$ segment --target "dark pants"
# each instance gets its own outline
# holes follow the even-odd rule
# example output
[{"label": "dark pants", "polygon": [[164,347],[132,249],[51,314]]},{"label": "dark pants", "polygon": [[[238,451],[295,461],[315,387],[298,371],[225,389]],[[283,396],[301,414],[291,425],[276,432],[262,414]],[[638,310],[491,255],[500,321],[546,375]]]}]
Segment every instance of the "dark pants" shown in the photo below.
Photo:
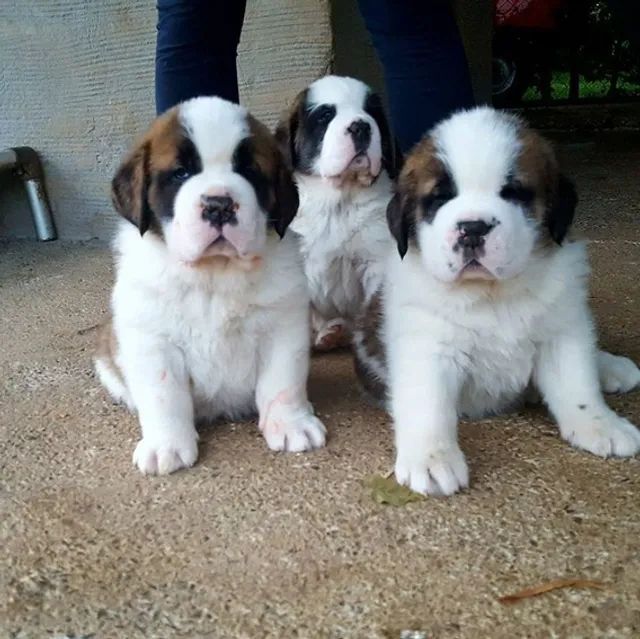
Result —
[{"label": "dark pants", "polygon": [[[468,68],[459,33],[448,2],[444,0],[359,0],[360,9],[384,69],[393,129],[402,149],[406,151],[436,122],[455,110],[473,105],[473,98]],[[158,0],[158,28],[156,62],[156,108],[161,112],[183,100],[200,95],[215,95],[238,102],[236,58],[245,8],[245,0]]]},{"label": "dark pants", "polygon": [[238,103],[238,85],[236,63],[237,52],[245,11],[245,0],[157,0],[158,16],[156,56],[156,111],[160,113],[182,101],[202,95],[215,95]]}]

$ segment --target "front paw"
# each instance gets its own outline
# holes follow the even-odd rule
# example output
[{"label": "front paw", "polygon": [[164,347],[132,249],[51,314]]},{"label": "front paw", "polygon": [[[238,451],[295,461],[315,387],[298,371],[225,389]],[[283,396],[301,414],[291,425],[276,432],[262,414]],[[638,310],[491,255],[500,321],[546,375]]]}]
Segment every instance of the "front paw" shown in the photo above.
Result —
[{"label": "front paw", "polygon": [[564,439],[568,441],[574,447],[586,450],[596,455],[603,457],[615,456],[622,457],[630,457],[640,452],[640,431],[627,420],[612,412],[594,417],[572,428],[562,428],[561,432]]},{"label": "front paw", "polygon": [[414,491],[423,494],[447,496],[469,486],[469,476],[467,464],[464,455],[456,443],[453,446],[428,452],[418,457],[413,451],[407,455],[398,454],[395,466],[395,476],[398,483],[408,486]]},{"label": "front paw", "polygon": [[301,452],[323,447],[326,441],[326,428],[318,418],[311,413],[293,419],[269,418],[262,430],[269,449],[276,451]]},{"label": "front paw", "polygon": [[640,385],[640,369],[630,358],[614,355],[603,351],[599,353],[599,362],[598,362],[601,386],[605,393],[627,393]]},{"label": "front paw", "polygon": [[182,437],[172,437],[144,438],[139,441],[133,453],[133,462],[143,474],[160,475],[172,473],[180,469],[193,466],[198,457],[197,436],[186,435]]}]

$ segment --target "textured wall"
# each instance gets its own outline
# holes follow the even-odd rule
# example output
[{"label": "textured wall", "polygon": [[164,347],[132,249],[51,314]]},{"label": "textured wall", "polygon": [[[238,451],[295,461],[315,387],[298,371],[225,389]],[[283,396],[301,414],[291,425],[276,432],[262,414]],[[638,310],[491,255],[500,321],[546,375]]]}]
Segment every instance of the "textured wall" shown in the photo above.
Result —
[{"label": "textured wall", "polygon": [[[29,144],[41,152],[45,165],[47,184],[60,236],[67,239],[108,238],[116,220],[109,203],[108,182],[123,152],[153,116],[153,53],[155,38],[155,2],[123,0],[0,0],[0,148]],[[331,61],[331,35],[327,0],[249,0],[238,65],[243,100],[257,115],[272,124],[285,103],[303,86],[329,69]],[[28,207],[18,182],[0,174],[0,236],[33,237]]]}]

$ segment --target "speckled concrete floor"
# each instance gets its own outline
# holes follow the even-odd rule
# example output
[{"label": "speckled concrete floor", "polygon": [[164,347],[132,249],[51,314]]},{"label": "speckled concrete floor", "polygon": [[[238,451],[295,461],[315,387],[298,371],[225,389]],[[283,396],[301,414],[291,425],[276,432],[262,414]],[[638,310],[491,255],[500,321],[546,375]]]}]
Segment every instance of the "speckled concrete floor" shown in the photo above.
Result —
[{"label": "speckled concrete floor", "polygon": [[[329,448],[310,455],[278,455],[268,452],[253,424],[224,424],[204,430],[198,466],[163,479],[142,477],[131,467],[131,453],[138,435],[134,418],[109,402],[92,375],[90,360],[95,324],[103,320],[112,276],[108,252],[98,245],[10,243],[0,247],[0,636],[19,638],[90,635],[97,638],[178,637],[316,637],[397,638],[403,628],[425,629],[429,637],[640,637],[640,459],[606,461],[573,450],[560,441],[544,410],[535,410],[461,427],[462,446],[469,458],[473,485],[468,492],[446,500],[433,499],[399,508],[377,506],[363,487],[363,477],[390,469],[392,448],[388,417],[361,402],[348,357],[334,354],[314,360],[310,392],[330,431]],[[605,347],[640,359],[640,179],[640,148],[631,137],[613,146],[575,143],[563,151],[582,193],[579,226],[590,239],[595,273],[592,293]],[[610,584],[605,591],[560,591],[511,606],[499,604],[497,596],[562,575],[598,579]],[[610,400],[617,410],[640,423],[640,392]]]}]

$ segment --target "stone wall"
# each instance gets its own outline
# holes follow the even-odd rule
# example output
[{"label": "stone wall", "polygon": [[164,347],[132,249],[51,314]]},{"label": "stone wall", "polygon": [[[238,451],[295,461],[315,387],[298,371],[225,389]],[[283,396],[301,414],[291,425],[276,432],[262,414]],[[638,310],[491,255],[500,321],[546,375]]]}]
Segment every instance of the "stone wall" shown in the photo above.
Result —
[{"label": "stone wall", "polygon": [[[0,4],[0,148],[32,145],[44,159],[47,185],[60,237],[64,239],[110,238],[116,219],[109,202],[109,181],[123,153],[154,115],[153,94],[155,26],[155,1],[107,0],[3,0]],[[354,0],[248,0],[238,65],[242,101],[259,117],[272,124],[285,104],[307,83],[331,70],[358,76],[381,90],[383,77]],[[489,93],[491,0],[455,1],[478,97],[485,100]],[[29,211],[20,182],[5,173],[0,173],[0,237],[34,237]]]},{"label": "stone wall", "polygon": [[[44,161],[48,189],[60,237],[67,239],[109,238],[116,219],[109,202],[109,181],[125,149],[154,116],[153,90],[156,11],[153,0],[138,2],[125,0],[5,0],[0,3],[0,148],[29,145],[39,150]],[[249,0],[238,63],[242,101],[271,125],[282,107],[299,89],[331,68],[332,44],[328,0]],[[33,237],[29,209],[19,181],[0,174],[0,236]]]}]

